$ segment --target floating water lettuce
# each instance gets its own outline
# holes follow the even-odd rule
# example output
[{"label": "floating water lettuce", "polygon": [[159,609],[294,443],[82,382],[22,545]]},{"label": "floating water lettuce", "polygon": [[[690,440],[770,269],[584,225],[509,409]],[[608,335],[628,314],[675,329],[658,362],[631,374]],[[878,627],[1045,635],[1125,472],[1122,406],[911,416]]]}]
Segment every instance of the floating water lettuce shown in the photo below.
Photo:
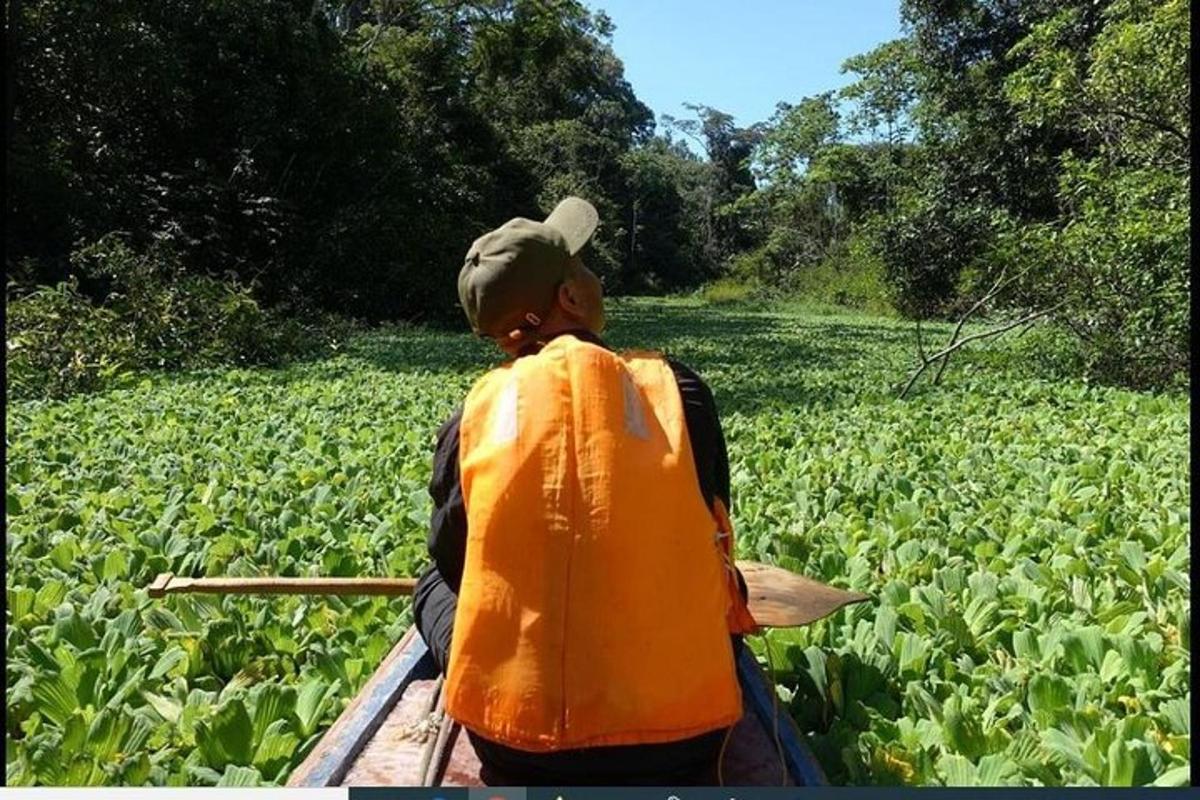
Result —
[{"label": "floating water lettuce", "polygon": [[[876,598],[804,630],[771,632],[768,641],[782,696],[835,783],[1176,785],[1187,780],[1190,721],[1188,399],[1095,388],[1039,373],[1000,344],[954,363],[943,386],[896,402],[893,389],[912,359],[912,332],[900,323],[862,317],[814,316],[787,309],[759,312],[658,300],[614,303],[611,338],[618,345],[663,347],[701,372],[713,387],[728,438],[740,555],[770,561]],[[466,334],[384,330],[364,336],[336,359],[281,369],[151,377],[127,388],[57,403],[17,403],[8,408],[6,761],[9,784],[255,785],[283,782],[410,623],[407,603],[376,598],[226,598],[182,595],[152,602],[143,589],[159,571],[193,575],[413,575],[424,565],[430,459],[436,429],[494,356]]]}]

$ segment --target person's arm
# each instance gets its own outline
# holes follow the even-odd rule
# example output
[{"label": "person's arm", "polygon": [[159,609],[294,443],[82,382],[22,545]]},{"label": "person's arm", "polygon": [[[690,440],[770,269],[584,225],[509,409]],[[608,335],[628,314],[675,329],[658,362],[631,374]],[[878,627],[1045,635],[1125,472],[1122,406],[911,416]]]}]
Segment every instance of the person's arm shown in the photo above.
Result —
[{"label": "person's arm", "polygon": [[726,444],[711,391],[699,375],[685,365],[673,360],[668,360],[676,379],[682,400],[685,419],[701,490],[707,504],[711,507],[715,498],[720,498],[727,508],[731,509],[729,465]]},{"label": "person's arm", "polygon": [[461,408],[439,430],[429,491],[433,501],[433,509],[428,540],[428,550],[438,570],[447,584],[456,594],[459,590],[464,567],[467,536],[467,520],[462,491],[459,467],[459,425],[461,418]]},{"label": "person's arm", "polygon": [[[699,375],[682,363],[668,359],[679,389],[698,479],[706,504],[711,508],[715,499],[719,498],[727,510],[732,513],[729,465],[726,443],[711,390]],[[735,569],[740,589],[744,599],[748,597],[748,589],[740,570]]]}]

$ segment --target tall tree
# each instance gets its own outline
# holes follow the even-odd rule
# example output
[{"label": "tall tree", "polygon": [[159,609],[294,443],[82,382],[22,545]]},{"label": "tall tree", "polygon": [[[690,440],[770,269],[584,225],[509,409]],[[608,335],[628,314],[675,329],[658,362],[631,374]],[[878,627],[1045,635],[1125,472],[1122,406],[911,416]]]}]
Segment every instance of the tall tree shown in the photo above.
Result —
[{"label": "tall tree", "polygon": [[1188,4],[1182,0],[1117,0],[1103,9],[1101,29],[1081,47],[1078,29],[1088,21],[1088,11],[1069,7],[1040,23],[1013,50],[1025,63],[1005,81],[1008,96],[1023,125],[1062,128],[1086,144],[1063,157],[1057,171],[1059,215],[1046,223],[1014,229],[1006,237],[1020,261],[1022,300],[1027,304],[1058,307],[1057,319],[1075,332],[1083,344],[1088,368],[1099,377],[1134,385],[1163,385],[1190,368],[1190,65]]},{"label": "tall tree", "polygon": [[738,127],[731,115],[706,105],[686,103],[685,108],[695,114],[695,118],[679,119],[663,114],[662,121],[667,129],[684,135],[699,146],[708,158],[708,190],[704,199],[704,225],[700,234],[706,261],[722,265],[732,254],[752,248],[758,240],[753,226],[744,219],[742,202],[751,195],[756,186],[751,160],[760,136],[758,127]]},{"label": "tall tree", "polygon": [[264,300],[316,305],[370,318],[456,319],[453,274],[472,237],[512,215],[541,215],[568,191],[595,201],[607,223],[597,237],[592,261],[608,276],[622,272],[630,196],[623,156],[649,135],[653,116],[636,98],[610,45],[611,23],[574,0],[392,0],[360,1],[262,0],[218,5],[190,0],[81,4],[57,0],[29,0],[9,7],[9,30],[22,27],[27,60],[16,74],[7,175],[10,196],[5,230],[9,273],[37,282],[56,281],[73,269],[69,252],[112,231],[125,231],[135,249],[166,243],[196,272],[232,273],[256,283]]}]

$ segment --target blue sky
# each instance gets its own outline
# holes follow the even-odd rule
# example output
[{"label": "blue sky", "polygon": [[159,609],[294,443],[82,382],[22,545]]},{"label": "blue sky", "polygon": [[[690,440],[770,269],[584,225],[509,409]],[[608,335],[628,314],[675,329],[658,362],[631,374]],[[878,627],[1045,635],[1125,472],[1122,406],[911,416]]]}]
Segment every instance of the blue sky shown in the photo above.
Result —
[{"label": "blue sky", "polygon": [[796,102],[802,97],[844,85],[849,77],[839,72],[843,60],[900,35],[899,0],[594,0],[584,0],[591,9],[605,11],[616,26],[612,44],[638,97],[656,113],[682,118],[691,116],[680,104],[687,102],[709,105],[733,115],[740,126],[769,119],[778,101]]}]

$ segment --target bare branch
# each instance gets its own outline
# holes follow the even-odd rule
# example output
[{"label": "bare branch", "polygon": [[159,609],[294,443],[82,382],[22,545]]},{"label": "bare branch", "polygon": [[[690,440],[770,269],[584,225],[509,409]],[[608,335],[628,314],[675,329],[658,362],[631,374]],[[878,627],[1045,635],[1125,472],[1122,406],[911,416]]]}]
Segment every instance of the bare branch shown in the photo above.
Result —
[{"label": "bare branch", "polygon": [[1030,313],[994,328],[957,339],[957,331],[960,330],[970,312],[961,320],[958,328],[946,346],[931,356],[922,358],[922,363],[909,378],[899,395],[900,399],[904,399],[920,376],[935,363],[942,362],[934,382],[940,378],[946,367],[950,355],[971,342],[1000,335],[1019,326],[1029,324],[1052,313],[1064,305],[1066,301],[1061,301],[1053,306]]},{"label": "bare branch", "polygon": [[[956,350],[969,342],[997,335],[1050,314],[1065,304],[1065,300],[1047,308],[1032,312],[1022,317],[1004,324],[993,329],[970,335],[959,341],[951,348],[947,349]],[[945,354],[945,349],[934,355],[935,359]]]},{"label": "bare branch", "polygon": [[[967,321],[988,303],[1001,293],[1008,285],[1023,276],[1028,269],[1023,271],[1010,280],[1006,281],[1007,269],[1007,263],[1002,268],[991,288],[972,305],[960,318],[950,338],[947,343],[947,347],[952,347],[957,341]],[[934,384],[939,385],[948,365],[949,355],[954,349],[947,350],[943,349],[942,362],[934,378]],[[935,356],[927,361],[922,353],[922,372],[933,362],[940,356]]]},{"label": "bare branch", "polygon": [[941,362],[934,376],[933,383],[935,385],[939,385],[947,367],[949,362],[950,351],[941,357]]},{"label": "bare branch", "polygon": [[1031,320],[1021,331],[1017,333],[1015,338],[1021,338],[1033,328],[1037,320]]}]

